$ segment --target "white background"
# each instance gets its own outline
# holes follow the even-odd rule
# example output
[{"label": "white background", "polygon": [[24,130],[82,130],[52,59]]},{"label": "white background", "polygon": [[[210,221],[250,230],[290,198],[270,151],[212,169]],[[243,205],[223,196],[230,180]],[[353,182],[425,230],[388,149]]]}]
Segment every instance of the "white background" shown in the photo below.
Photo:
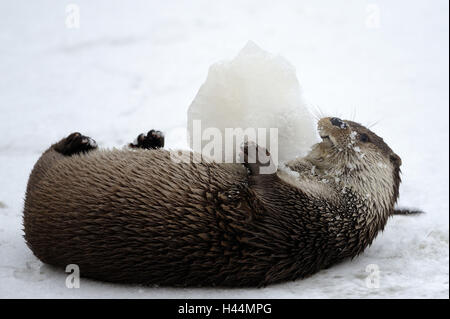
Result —
[{"label": "white background", "polygon": [[[28,1],[8,0],[0,3],[0,297],[122,297],[171,298],[175,297],[320,298],[393,298],[448,297],[449,162],[448,85],[448,1],[168,1],[72,1],[80,8],[80,28],[66,28],[66,1]],[[209,65],[219,60],[233,58],[249,39],[264,49],[283,56],[295,66],[307,101],[327,114],[354,119],[364,124],[378,123],[373,128],[403,160],[399,206],[419,207],[427,212],[421,217],[393,217],[371,247],[359,257],[322,271],[307,279],[258,289],[170,289],[108,284],[82,279],[80,289],[65,288],[65,272],[41,264],[23,242],[21,220],[24,193],[29,172],[41,153],[52,143],[73,131],[80,131],[95,138],[101,147],[118,147],[133,140],[138,133],[157,128],[167,131],[185,125],[187,108],[206,77]],[[366,286],[366,267],[376,263],[380,270],[380,289],[371,289]],[[167,147],[184,146],[186,141],[168,140]]]}]

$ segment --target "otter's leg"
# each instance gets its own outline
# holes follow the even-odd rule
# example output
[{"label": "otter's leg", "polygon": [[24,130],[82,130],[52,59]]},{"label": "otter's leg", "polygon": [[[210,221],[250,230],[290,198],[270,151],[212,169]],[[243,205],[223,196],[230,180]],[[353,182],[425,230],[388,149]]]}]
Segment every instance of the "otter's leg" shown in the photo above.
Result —
[{"label": "otter's leg", "polygon": [[261,215],[265,214],[267,209],[264,203],[267,202],[266,198],[277,198],[277,184],[279,179],[276,173],[277,169],[275,164],[273,163],[269,152],[264,148],[252,142],[246,142],[241,148],[240,159],[248,171],[248,185],[249,187],[247,191],[251,194],[250,198],[252,198],[250,205],[252,213],[249,219],[257,218]]},{"label": "otter's leg", "polygon": [[97,143],[91,138],[83,135],[77,132],[75,132],[58,142],[54,144],[44,152],[34,166],[29,179],[27,188],[27,192],[33,189],[33,187],[50,168],[63,158],[78,153],[86,153],[97,148]]},{"label": "otter's leg", "polygon": [[161,131],[157,131],[152,129],[146,135],[143,133],[138,136],[134,142],[129,144],[129,147],[133,148],[154,149],[163,148],[164,146],[164,135]]},{"label": "otter's leg", "polygon": [[76,132],[71,134],[57,143],[53,145],[54,150],[59,153],[65,156],[70,156],[74,154],[85,153],[97,148],[97,144],[96,141],[89,137],[83,135],[80,133]]}]

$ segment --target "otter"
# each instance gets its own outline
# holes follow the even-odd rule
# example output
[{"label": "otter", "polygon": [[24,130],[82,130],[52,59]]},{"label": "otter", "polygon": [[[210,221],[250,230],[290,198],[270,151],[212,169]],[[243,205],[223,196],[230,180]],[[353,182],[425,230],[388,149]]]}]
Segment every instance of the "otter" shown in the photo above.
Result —
[{"label": "otter", "polygon": [[147,135],[141,134],[128,150],[100,150],[94,140],[79,133],[73,133],[45,151],[32,170],[26,192],[23,217],[24,237],[29,248],[42,262],[60,267],[78,264],[81,276],[104,281],[165,286],[218,286],[231,287],[260,286],[303,278],[346,259],[355,257],[371,244],[378,233],[384,229],[389,216],[395,213],[406,213],[394,209],[399,193],[401,160],[379,136],[356,122],[327,117],[319,120],[318,131],[322,139],[305,157],[292,160],[272,174],[260,174],[261,162],[250,155],[266,150],[248,142],[242,147],[243,163],[226,164],[207,161],[197,163],[173,162],[170,151],[163,149],[165,135],[152,129]]}]

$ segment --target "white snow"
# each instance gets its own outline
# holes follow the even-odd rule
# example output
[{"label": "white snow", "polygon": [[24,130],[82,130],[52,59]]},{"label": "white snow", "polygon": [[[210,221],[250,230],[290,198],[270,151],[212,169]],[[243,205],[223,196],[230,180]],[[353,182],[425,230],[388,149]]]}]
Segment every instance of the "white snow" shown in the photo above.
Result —
[{"label": "white snow", "polygon": [[[70,1],[80,7],[79,29],[66,28],[66,2],[8,0],[0,2],[0,227],[0,297],[122,298],[322,298],[449,298],[449,263],[448,102],[448,1],[314,1],[263,1],[259,0],[212,2],[207,0],[191,1]],[[40,263],[24,244],[21,221],[24,193],[29,172],[43,150],[65,135],[77,131],[94,138],[101,147],[119,147],[130,142],[140,133],[156,128],[166,132],[166,146],[171,147],[186,147],[185,125],[187,109],[206,77],[210,65],[221,59],[233,56],[251,39],[267,51],[283,55],[297,70],[304,97],[325,115],[354,120],[366,125],[378,122],[372,129],[383,138],[402,159],[403,182],[400,191],[400,206],[419,208],[427,213],[421,217],[397,216],[390,219],[385,230],[363,254],[303,280],[256,289],[171,289],[109,284],[82,279],[80,289],[65,288],[65,272]],[[373,264],[380,270],[379,288],[372,288],[365,283]]]},{"label": "white snow", "polygon": [[[258,139],[258,145],[267,147],[273,155],[273,149],[269,142],[269,128],[276,128],[278,132],[278,159],[282,161],[289,160],[299,156],[305,156],[309,151],[312,145],[318,142],[318,136],[315,123],[312,115],[303,101],[295,69],[287,60],[280,56],[275,56],[263,50],[250,40],[233,60],[215,63],[210,67],[206,81],[202,85],[188,110],[188,117],[187,124],[191,148],[195,148],[193,139],[200,139],[206,128],[218,128],[224,138],[228,137],[225,132],[227,128],[251,129],[256,135],[257,129],[265,129],[263,145]],[[222,145],[222,154],[231,159],[236,158],[235,148],[227,149],[225,141]],[[201,129],[197,135],[192,123],[196,120],[201,120]],[[210,141],[208,139],[203,141],[202,148]]]}]

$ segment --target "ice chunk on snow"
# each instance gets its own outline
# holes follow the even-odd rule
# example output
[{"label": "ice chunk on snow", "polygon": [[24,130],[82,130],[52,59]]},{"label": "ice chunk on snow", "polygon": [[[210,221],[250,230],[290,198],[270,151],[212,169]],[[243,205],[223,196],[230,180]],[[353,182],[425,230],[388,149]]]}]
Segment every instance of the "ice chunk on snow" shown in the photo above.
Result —
[{"label": "ice chunk on snow", "polygon": [[[290,63],[280,56],[275,56],[261,49],[254,42],[249,42],[233,60],[216,63],[210,67],[206,81],[201,87],[189,108],[187,125],[189,137],[189,146],[193,148],[193,120],[201,120],[201,131],[211,127],[217,128],[225,138],[225,128],[266,128],[267,134],[270,128],[278,128],[278,159],[282,161],[305,155],[313,144],[318,141],[318,137],[313,119],[302,98],[300,88],[295,69]],[[202,141],[202,148],[212,140],[212,139]],[[225,143],[223,138],[222,147],[222,154],[225,154]],[[270,140],[267,136],[267,145]]]}]

